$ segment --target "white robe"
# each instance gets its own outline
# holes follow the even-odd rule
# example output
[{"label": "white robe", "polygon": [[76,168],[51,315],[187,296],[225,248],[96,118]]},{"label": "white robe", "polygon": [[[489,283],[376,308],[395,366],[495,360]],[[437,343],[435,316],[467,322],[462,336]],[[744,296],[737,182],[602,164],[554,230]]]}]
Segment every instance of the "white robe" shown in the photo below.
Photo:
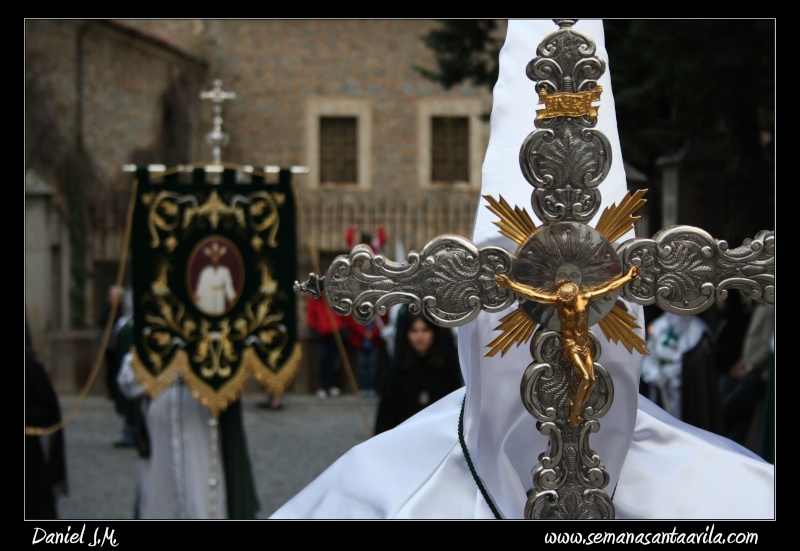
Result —
[{"label": "white robe", "polygon": [[682,419],[681,403],[682,397],[681,393],[683,364],[683,356],[697,345],[705,335],[713,335],[710,328],[699,316],[680,316],[667,311],[652,323],[648,331],[647,347],[649,354],[643,358],[642,379],[651,385],[655,392],[648,397],[656,399],[653,394],[657,393],[665,410],[678,419]]},{"label": "white robe", "polygon": [[[494,515],[474,481],[457,438],[457,425],[464,389],[459,389],[394,429],[378,435],[350,450],[269,518],[280,519],[494,519]],[[636,425],[613,499],[617,519],[774,519],[774,468],[753,453],[730,440],[676,420],[644,397],[640,396]],[[530,479],[515,476],[516,466],[511,465],[510,485],[518,494],[516,508],[499,510],[504,518],[523,518],[525,493],[532,485]],[[535,450],[529,449],[529,455],[519,462],[519,469],[531,469]]]},{"label": "white robe", "polygon": [[[227,519],[227,506],[226,485],[218,426],[209,409],[196,400],[180,378],[155,398],[146,400],[145,415],[151,446],[151,456],[141,460],[138,489],[138,515],[140,519]],[[136,380],[131,365],[132,353],[125,356],[118,378],[121,389],[130,398],[142,397],[145,393]]]},{"label": "white robe", "polygon": [[208,265],[202,269],[198,281],[195,293],[197,297],[196,304],[204,312],[211,315],[222,315],[226,311],[228,303],[235,299],[236,295],[230,270],[225,265]]},{"label": "white robe", "polygon": [[[532,361],[528,345],[512,349],[503,357],[483,357],[506,310],[495,314],[484,313],[458,330],[460,360],[466,386],[429,407],[396,428],[376,436],[349,451],[271,516],[275,519],[310,518],[381,518],[454,519],[495,518],[474,479],[458,439],[459,412],[465,396],[464,420],[466,447],[483,486],[502,518],[523,518],[528,491],[533,488],[531,470],[549,443],[521,402],[520,387],[523,372]],[[602,351],[599,362],[614,379],[614,404],[588,442],[600,457],[611,479],[605,491],[612,495],[617,519],[696,519],[774,518],[774,467],[732,441],[684,424],[638,394],[642,357],[600,337]],[[535,219],[530,204],[532,188],[521,174],[518,153],[525,137],[534,130],[536,99],[535,83],[526,77],[525,69],[543,38],[558,29],[552,20],[511,20],[500,56],[500,76],[494,90],[490,140],[484,164],[481,195],[502,196],[510,205],[522,207]],[[627,188],[620,149],[611,84],[610,63],[599,83],[603,88],[597,128],[611,141],[612,168],[600,188],[604,202],[599,211],[621,200]],[[498,234],[494,215],[482,203],[478,209],[472,241],[481,247],[493,244],[515,252],[517,244]],[[597,45],[597,54],[608,62],[601,20],[580,20],[573,28],[590,36]],[[629,303],[628,307],[638,318],[639,327],[644,327],[642,308]],[[633,237],[632,231],[614,245]]]}]

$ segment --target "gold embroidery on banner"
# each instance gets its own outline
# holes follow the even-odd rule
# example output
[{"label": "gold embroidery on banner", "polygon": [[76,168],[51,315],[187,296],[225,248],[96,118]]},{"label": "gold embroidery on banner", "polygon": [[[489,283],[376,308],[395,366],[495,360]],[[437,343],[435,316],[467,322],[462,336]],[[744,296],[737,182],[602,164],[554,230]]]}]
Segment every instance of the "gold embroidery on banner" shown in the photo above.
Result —
[{"label": "gold embroidery on banner", "polygon": [[219,323],[218,330],[209,331],[210,325],[207,320],[202,320],[200,332],[202,337],[197,344],[196,352],[192,358],[195,363],[201,366],[199,370],[201,376],[207,379],[217,376],[223,378],[231,377],[231,365],[237,358],[231,339],[229,338],[230,330],[229,320],[225,318]]},{"label": "gold embroidery on banner", "polygon": [[[286,329],[279,324],[285,317],[284,311],[272,312],[271,307],[279,286],[262,260],[258,265],[261,279],[258,294],[244,306],[242,314],[233,319],[226,317],[213,324],[204,318],[196,319],[187,313],[184,305],[175,300],[167,283],[168,264],[164,263],[157,270],[158,276],[150,286],[155,299],[155,312],[144,317],[151,330],[143,341],[143,348],[156,375],[147,372],[137,356],[137,373],[145,372],[139,378],[148,394],[155,395],[174,382],[178,373],[182,373],[187,384],[197,399],[217,413],[238,397],[245,383],[249,371],[260,374],[259,380],[275,389],[290,381],[297,369],[299,348],[294,349],[291,357],[285,363],[291,367],[290,372],[274,375],[254,353],[251,346],[258,346],[266,357],[267,364],[276,368],[286,344]],[[245,348],[238,371],[234,373],[232,366],[238,359],[234,342],[249,343],[252,339],[255,344]],[[216,377],[229,380],[216,392],[206,381]],[[197,373],[192,371],[186,346],[191,347],[193,364],[198,366]],[[174,346],[180,343],[184,346],[168,360]]]},{"label": "gold embroidery on banner", "polygon": [[194,216],[207,218],[211,224],[212,228],[216,231],[221,215],[230,215],[236,218],[242,225],[243,219],[241,209],[233,208],[222,202],[216,190],[213,190],[204,204],[197,208],[187,208],[182,226],[186,227],[190,225]]},{"label": "gold embroidery on banner", "polygon": [[251,372],[267,392],[283,392],[294,379],[299,370],[302,353],[300,343],[296,343],[291,354],[277,373],[269,369],[259,358],[251,346],[245,349],[242,356],[242,363],[238,372],[218,390],[214,389],[196,375],[191,369],[186,351],[181,349],[177,351],[169,363],[159,376],[154,377],[141,362],[134,347],[132,366],[137,379],[149,396],[155,397],[161,394],[181,376],[196,399],[211,410],[213,414],[217,415],[226,409],[228,405],[238,399]]},{"label": "gold embroidery on banner", "polygon": [[291,384],[300,368],[300,361],[302,357],[302,352],[300,344],[296,342],[290,355],[278,371],[274,371],[268,368],[258,357],[254,350],[251,347],[244,351],[242,361],[244,366],[250,370],[256,379],[268,393],[282,393]]},{"label": "gold embroidery on banner", "polygon": [[185,382],[195,398],[210,410],[215,415],[217,415],[226,409],[228,405],[237,400],[242,392],[250,371],[246,366],[240,365],[240,369],[220,388],[216,390],[211,387],[204,381],[197,377],[196,373],[187,365],[183,373]]},{"label": "gold embroidery on banner", "polygon": [[[271,311],[279,287],[265,261],[258,259],[257,266],[260,276],[260,287],[235,315],[212,320],[196,315],[173,292],[169,285],[171,264],[163,260],[156,265],[155,276],[150,283],[148,302],[152,305],[144,319],[148,329],[134,355],[134,373],[149,396],[157,396],[181,376],[196,399],[217,415],[240,396],[250,372],[266,387],[276,392],[285,388],[293,379],[299,369],[301,352],[300,346],[296,342],[282,368],[279,363],[287,349],[289,335],[283,323],[285,311]],[[264,247],[277,248],[280,223],[280,207],[286,203],[286,193],[261,190],[241,191],[211,190],[205,197],[163,189],[142,194],[141,201],[147,212],[147,229],[153,251],[173,253],[188,230],[204,219],[213,230],[230,220],[251,233],[250,244],[256,253],[262,252]],[[171,172],[191,172],[195,167],[183,166]]]},{"label": "gold embroidery on banner", "polygon": [[132,363],[132,367],[137,380],[150,397],[155,397],[159,395],[176,381],[179,373],[189,369],[189,365],[188,356],[185,350],[180,349],[176,351],[171,361],[155,376],[149,371],[139,357],[135,347],[131,349],[133,353]]},{"label": "gold embroidery on banner", "polygon": [[260,251],[263,241],[258,234],[270,228],[267,243],[271,248],[276,248],[278,245],[276,238],[279,227],[279,207],[283,205],[285,201],[285,194],[276,192],[271,193],[259,192],[250,195],[251,202],[248,206],[248,224],[255,233],[255,236],[252,242],[253,247],[256,251]]},{"label": "gold embroidery on banner", "polygon": [[[268,230],[266,244],[272,248],[278,248],[277,235],[280,219],[279,209],[285,202],[285,193],[260,191],[244,194],[234,194],[227,205],[223,202],[217,191],[213,190],[203,205],[197,206],[197,198],[192,194],[183,195],[173,192],[163,191],[156,194],[148,193],[143,195],[142,202],[148,209],[148,228],[151,238],[151,248],[158,248],[161,244],[161,238],[169,252],[173,252],[178,243],[174,233],[179,228],[189,227],[195,219],[206,218],[215,230],[223,216],[229,216],[235,219],[238,225],[250,228],[253,232],[251,244],[256,252],[260,252],[263,247],[264,240],[259,234]],[[195,205],[181,207],[182,204]]]}]

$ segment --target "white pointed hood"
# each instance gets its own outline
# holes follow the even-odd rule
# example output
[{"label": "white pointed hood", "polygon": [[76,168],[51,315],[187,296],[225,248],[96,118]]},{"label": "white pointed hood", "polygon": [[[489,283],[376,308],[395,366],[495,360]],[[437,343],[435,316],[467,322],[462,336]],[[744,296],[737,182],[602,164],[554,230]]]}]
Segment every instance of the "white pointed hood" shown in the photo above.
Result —
[{"label": "white pointed hood", "polygon": [[[539,454],[547,449],[548,439],[537,431],[535,419],[526,411],[521,399],[520,386],[525,368],[533,361],[529,346],[514,347],[503,356],[485,357],[487,345],[498,333],[493,331],[510,309],[496,314],[482,313],[475,321],[459,329],[460,358],[467,389],[465,412],[466,440],[477,470],[496,506],[506,518],[517,518],[524,509],[528,491],[533,487],[531,472]],[[532,187],[524,177],[520,167],[520,149],[526,137],[536,129],[534,122],[538,100],[535,82],[526,77],[526,66],[537,54],[537,48],[544,38],[558,30],[558,25],[549,20],[509,20],[506,40],[500,54],[500,71],[494,94],[489,145],[483,165],[481,195],[501,196],[512,206],[523,207],[537,224],[541,225],[531,206]],[[614,387],[614,403],[609,413],[600,420],[601,430],[590,437],[589,444],[597,451],[611,478],[606,491],[612,494],[630,443],[636,418],[638,389],[642,357],[606,340],[595,326],[602,348],[600,362],[612,376]],[[599,188],[603,199],[599,212],[613,203],[619,203],[627,190],[617,126],[602,20],[578,20],[573,29],[590,37],[597,46],[596,55],[607,62],[606,70],[598,82],[603,89],[596,128],[605,134],[612,148],[610,172]],[[479,246],[500,245],[514,253],[517,246],[514,242],[500,235],[494,222],[499,218],[487,208],[483,199],[478,207],[472,240]],[[638,316],[640,328],[645,326],[641,307],[629,303],[629,311]],[[621,241],[634,237],[631,231]]]}]

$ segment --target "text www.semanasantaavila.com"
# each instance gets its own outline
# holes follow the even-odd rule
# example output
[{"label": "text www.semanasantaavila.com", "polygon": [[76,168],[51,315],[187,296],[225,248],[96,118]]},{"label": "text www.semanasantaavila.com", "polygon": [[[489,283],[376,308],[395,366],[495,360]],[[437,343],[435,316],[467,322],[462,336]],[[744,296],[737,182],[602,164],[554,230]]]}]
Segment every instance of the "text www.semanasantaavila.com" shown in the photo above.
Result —
[{"label": "text www.semanasantaavila.com", "polygon": [[595,532],[585,535],[581,533],[569,532],[549,532],[544,535],[544,544],[645,544],[724,544],[728,543],[749,544],[758,544],[758,534],[751,532],[734,532],[726,534],[715,531],[713,523],[702,531],[686,532],[680,532],[675,528],[668,532],[664,531],[648,533],[644,532],[640,533],[626,532],[617,533],[607,532]]}]

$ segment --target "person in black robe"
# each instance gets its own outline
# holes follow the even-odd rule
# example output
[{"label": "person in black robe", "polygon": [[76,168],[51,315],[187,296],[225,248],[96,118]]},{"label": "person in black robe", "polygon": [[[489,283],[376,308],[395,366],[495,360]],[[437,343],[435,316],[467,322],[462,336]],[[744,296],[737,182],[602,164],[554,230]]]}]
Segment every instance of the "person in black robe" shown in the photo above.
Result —
[{"label": "person in black robe", "polygon": [[759,373],[754,373],[744,379],[738,379],[733,375],[736,365],[742,356],[743,347],[750,319],[750,312],[740,292],[734,289],[729,291],[727,300],[718,300],[716,305],[719,318],[716,328],[715,362],[719,372],[721,397],[723,412],[723,421],[724,435],[737,443],[747,446],[747,438],[759,399],[763,392],[763,385]]},{"label": "person in black robe", "polygon": [[398,318],[398,331],[394,359],[384,380],[376,420],[375,433],[377,434],[393,428],[434,402],[463,386],[463,383],[454,336],[450,329],[436,326],[422,315],[417,315],[408,313]]},{"label": "person in black robe", "polygon": [[[67,477],[63,429],[59,428],[50,434],[46,430],[57,425],[61,422],[60,404],[45,367],[38,359],[33,350],[30,334],[26,326],[25,375],[25,424],[26,428],[25,443],[25,519],[58,519],[57,501],[58,495],[67,495]],[[42,431],[28,429],[46,429]]]}]

